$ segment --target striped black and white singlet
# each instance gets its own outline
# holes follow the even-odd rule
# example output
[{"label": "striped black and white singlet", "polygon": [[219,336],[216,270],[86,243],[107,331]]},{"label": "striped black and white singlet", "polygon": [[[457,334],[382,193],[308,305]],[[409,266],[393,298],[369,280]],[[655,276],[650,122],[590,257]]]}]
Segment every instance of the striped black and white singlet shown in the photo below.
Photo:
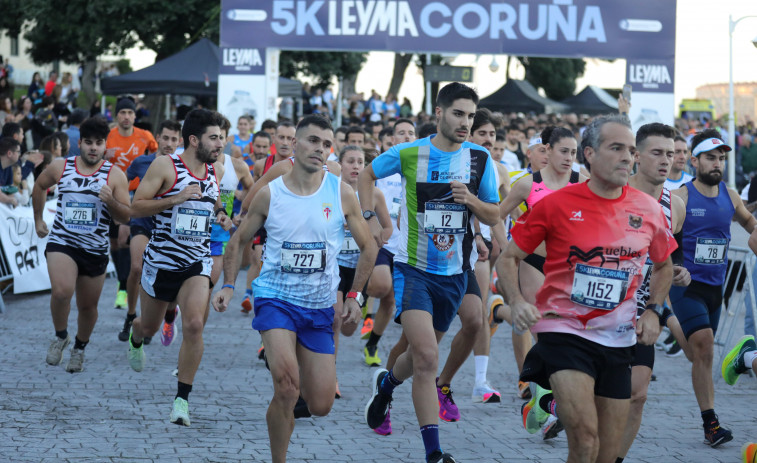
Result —
[{"label": "striped black and white singlet", "polygon": [[[637,304],[637,315],[640,316],[644,311],[650,296],[649,287],[653,264],[648,255],[647,256],[646,261],[643,267],[642,276],[643,280],[636,292]],[[669,189],[663,187],[661,195],[658,201],[663,209],[668,229],[672,232],[672,226],[671,193]]]},{"label": "striped black and white singlet", "polygon": [[185,270],[197,262],[210,257],[210,236],[214,207],[220,193],[215,171],[212,164],[206,164],[206,178],[197,178],[187,168],[179,155],[170,155],[176,174],[176,178],[173,187],[155,198],[172,197],[191,185],[200,185],[202,199],[190,200],[163,211],[154,216],[155,226],[150,240],[144,254],[144,261],[157,268],[172,271]]},{"label": "striped black and white singlet", "polygon": [[100,189],[107,184],[110,171],[113,166],[110,162],[104,160],[97,171],[90,175],[84,175],[79,172],[76,166],[76,157],[66,159],[63,171],[58,183],[58,194],[56,214],[48,242],[80,249],[91,254],[107,255],[109,244],[108,232],[112,219],[107,206],[99,198]]}]

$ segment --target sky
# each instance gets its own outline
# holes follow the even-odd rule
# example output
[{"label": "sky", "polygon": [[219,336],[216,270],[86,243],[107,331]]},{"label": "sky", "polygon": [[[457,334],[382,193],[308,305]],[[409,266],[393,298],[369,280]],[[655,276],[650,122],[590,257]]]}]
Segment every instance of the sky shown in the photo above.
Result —
[{"label": "sky", "polygon": [[[757,15],[757,0],[678,0],[677,10],[676,43],[675,101],[696,96],[696,88],[704,84],[728,82],[728,17],[731,13],[735,19],[745,16]],[[736,27],[733,36],[734,82],[757,82],[757,48],[751,43],[757,36],[757,17],[742,20]],[[452,64],[462,66],[475,66],[473,85],[477,88],[482,97],[492,93],[504,84],[506,55],[494,56],[500,68],[496,73],[489,70],[493,55],[457,55]],[[356,80],[356,89],[370,96],[371,89],[376,89],[383,97],[388,89],[393,63],[393,52],[372,52]],[[625,60],[617,60],[612,63],[589,59],[585,75],[577,81],[577,92],[590,84],[608,88],[621,88],[625,80]],[[404,82],[399,93],[399,98],[409,97],[414,109],[422,109],[423,79],[417,68],[411,63],[406,73]],[[152,51],[133,49],[126,53],[134,70],[153,64],[155,55]],[[523,78],[523,68],[512,59],[511,78]]]}]

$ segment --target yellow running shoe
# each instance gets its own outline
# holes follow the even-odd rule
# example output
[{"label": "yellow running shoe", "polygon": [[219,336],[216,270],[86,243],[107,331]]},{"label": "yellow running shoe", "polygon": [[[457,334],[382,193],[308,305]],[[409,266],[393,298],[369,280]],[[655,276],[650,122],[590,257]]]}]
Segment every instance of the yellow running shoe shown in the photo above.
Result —
[{"label": "yellow running shoe", "polygon": [[746,443],[742,448],[742,453],[743,463],[757,463],[757,443]]},{"label": "yellow running shoe", "polygon": [[120,309],[125,309],[127,306],[127,292],[124,290],[120,290],[117,292],[117,296],[115,302],[115,308]]},{"label": "yellow running shoe", "polygon": [[721,374],[727,384],[734,385],[741,374],[746,372],[750,368],[745,364],[744,357],[745,353],[757,350],[757,344],[754,337],[750,335],[742,337],[726,356],[723,361],[721,367]]},{"label": "yellow running shoe", "polygon": [[381,366],[381,360],[377,354],[377,346],[364,346],[365,363],[369,366],[373,367],[374,366]]}]

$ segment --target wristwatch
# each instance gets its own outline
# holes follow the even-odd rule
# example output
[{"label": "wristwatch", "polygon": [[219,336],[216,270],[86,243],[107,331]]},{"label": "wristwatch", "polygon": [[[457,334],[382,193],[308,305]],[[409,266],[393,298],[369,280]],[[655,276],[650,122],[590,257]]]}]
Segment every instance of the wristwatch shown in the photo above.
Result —
[{"label": "wristwatch", "polygon": [[653,304],[647,304],[645,308],[645,310],[652,310],[658,317],[658,318],[662,324],[663,319],[664,309],[661,305],[652,303]]},{"label": "wristwatch", "polygon": [[358,292],[352,291],[347,293],[345,299],[353,298],[354,299],[358,302],[358,305],[362,307],[365,301],[363,294]]},{"label": "wristwatch", "polygon": [[363,216],[366,221],[370,220],[371,218],[376,216],[377,215],[375,211],[365,210],[367,211],[363,211]]}]

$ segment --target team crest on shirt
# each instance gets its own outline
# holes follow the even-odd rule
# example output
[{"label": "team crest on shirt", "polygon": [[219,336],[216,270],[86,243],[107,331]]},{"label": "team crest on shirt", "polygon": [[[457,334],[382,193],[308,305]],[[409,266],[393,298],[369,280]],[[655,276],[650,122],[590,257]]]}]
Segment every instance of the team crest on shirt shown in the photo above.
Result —
[{"label": "team crest on shirt", "polygon": [[641,228],[643,220],[641,216],[636,216],[632,214],[629,214],[629,224],[632,228],[637,229]]},{"label": "team crest on shirt", "polygon": [[432,239],[436,248],[440,251],[446,251],[450,249],[454,243],[455,239],[454,235],[440,234],[435,234]]},{"label": "team crest on shirt", "polygon": [[327,203],[322,203],[322,211],[324,218],[328,221],[331,217],[333,212],[332,205],[333,204]]}]

